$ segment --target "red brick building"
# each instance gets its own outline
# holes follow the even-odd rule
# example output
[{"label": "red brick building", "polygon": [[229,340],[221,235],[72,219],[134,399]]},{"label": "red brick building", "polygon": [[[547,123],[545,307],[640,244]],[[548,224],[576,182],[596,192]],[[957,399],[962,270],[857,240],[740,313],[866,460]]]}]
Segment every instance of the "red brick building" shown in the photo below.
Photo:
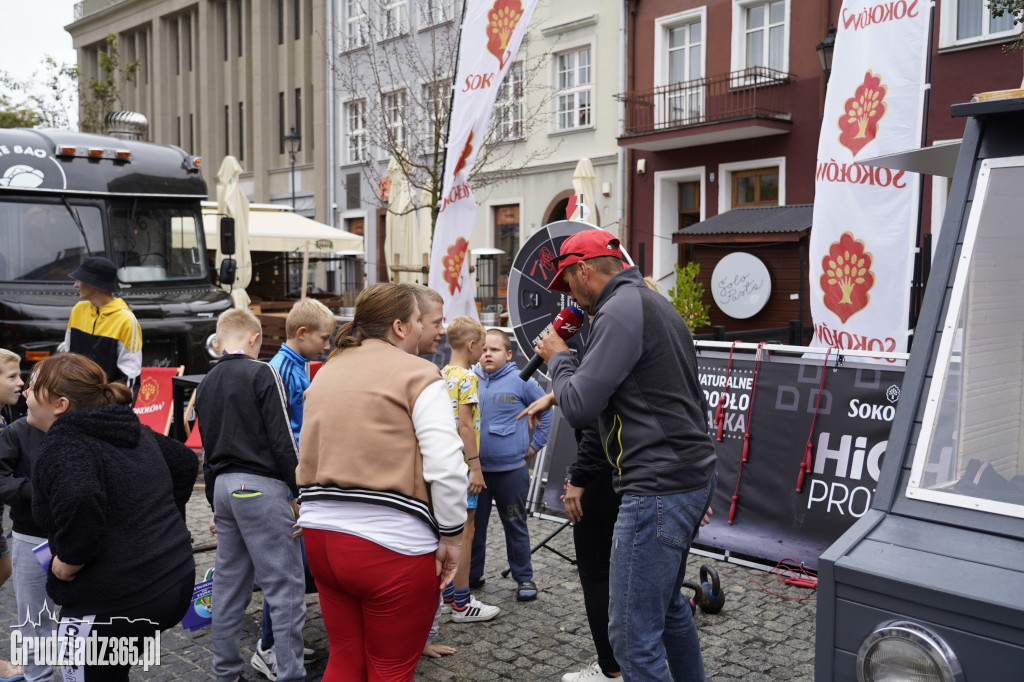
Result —
[{"label": "red brick building", "polygon": [[[628,242],[635,261],[666,288],[674,283],[672,264],[695,260],[700,263],[706,303],[710,304],[712,325],[724,325],[730,331],[781,326],[780,321],[798,318],[801,288],[792,273],[801,266],[801,244],[806,244],[806,231],[791,232],[784,243],[777,232],[758,232],[757,225],[738,230],[736,244],[718,232],[712,240],[674,234],[696,223],[737,208],[813,203],[817,147],[827,80],[816,46],[825,39],[830,25],[840,25],[841,0],[632,0],[628,1],[627,92],[620,94],[625,110],[625,130],[618,143],[627,148]],[[1018,87],[1023,70],[1020,56],[1005,57],[1000,48],[1020,30],[1005,20],[990,20],[982,0],[939,0],[935,9],[927,142],[955,140],[961,136],[965,120],[950,118],[950,105],[970,100],[972,93]],[[743,320],[729,318],[715,305],[708,287],[714,263],[733,249],[756,253],[758,247],[774,283],[770,302],[760,313]],[[922,215],[924,234],[941,219],[946,189],[945,178],[926,179]],[[917,0],[921,11],[928,11],[925,0]]]}]

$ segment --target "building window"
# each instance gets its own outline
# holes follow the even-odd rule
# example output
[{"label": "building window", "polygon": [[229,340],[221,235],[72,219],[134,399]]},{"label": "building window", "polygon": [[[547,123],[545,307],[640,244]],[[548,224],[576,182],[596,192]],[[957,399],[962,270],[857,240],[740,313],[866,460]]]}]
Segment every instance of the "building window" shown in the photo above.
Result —
[{"label": "building window", "polygon": [[186,16],[184,19],[184,28],[186,36],[186,45],[188,65],[188,71],[193,72],[193,50],[192,27],[192,23],[191,16]]},{"label": "building window", "polygon": [[451,93],[451,81],[447,80],[437,81],[423,85],[422,90],[424,107],[431,122],[445,121]]},{"label": "building window", "polygon": [[245,160],[245,122],[244,103],[239,101],[238,105],[239,121],[238,119],[239,140],[239,151],[238,158],[240,162]]},{"label": "building window", "polygon": [[293,0],[293,13],[294,35],[294,40],[299,40],[301,33],[301,0]]},{"label": "building window", "polygon": [[245,15],[243,11],[243,0],[236,0],[236,5],[235,9],[236,13],[237,45],[237,56],[242,57],[244,53],[243,48],[244,19]]},{"label": "building window", "polygon": [[779,204],[779,169],[774,167],[732,172],[732,208],[760,206],[775,206]]},{"label": "building window", "polygon": [[408,96],[406,90],[402,90],[382,95],[382,105],[390,149],[380,149],[381,158],[387,158],[390,152],[404,149],[406,140],[405,123]]},{"label": "building window", "polygon": [[508,283],[512,262],[519,250],[520,242],[520,209],[519,204],[498,206],[493,207],[494,223],[494,244],[506,253],[499,258],[498,285],[498,296],[503,297],[507,296]]},{"label": "building window", "polygon": [[560,131],[591,126],[591,49],[587,48],[556,55],[556,107],[556,129]]},{"label": "building window", "polygon": [[280,46],[284,41],[284,0],[277,0],[277,20],[278,36],[277,41]]},{"label": "building window", "polygon": [[406,13],[408,0],[384,0],[381,7],[381,34],[380,39],[385,40],[396,37],[407,32],[407,20]]},{"label": "building window", "polygon": [[170,38],[170,42],[173,47],[173,58],[175,66],[175,75],[180,75],[181,71],[180,66],[181,59],[180,54],[180,35],[179,18],[174,18],[169,22]]},{"label": "building window", "polygon": [[224,105],[224,155],[230,155],[230,112],[229,105]]},{"label": "building window", "polygon": [[229,37],[228,14],[228,5],[226,1],[219,4],[219,17],[222,29],[223,59],[224,61],[228,61],[229,57]]},{"label": "building window", "polygon": [[279,154],[285,154],[285,144],[284,140],[285,132],[285,119],[286,115],[285,106],[285,95],[283,92],[279,92],[278,112],[279,126],[278,141],[279,139]]},{"label": "building window", "polygon": [[346,131],[347,147],[347,159],[349,163],[358,163],[366,160],[366,133],[365,129],[366,119],[366,112],[365,101],[360,100],[345,104],[347,127]]},{"label": "building window", "polygon": [[705,87],[701,80],[704,74],[703,26],[703,12],[686,12],[684,22],[663,23],[656,35],[656,53],[663,55],[660,72],[656,77],[656,84],[665,86],[665,98],[659,102],[663,111],[658,111],[658,126],[673,126],[699,122],[703,115]]},{"label": "building window", "polygon": [[302,92],[301,88],[296,88],[294,94],[295,118],[295,131],[300,137],[298,151],[302,151]]},{"label": "building window", "polygon": [[767,68],[786,73],[789,67],[789,30],[790,0],[775,0],[750,2],[743,0],[733,0],[733,71],[755,68]]},{"label": "building window", "polygon": [[1006,11],[1002,17],[992,17],[987,0],[946,0],[940,4],[940,47],[946,47],[1013,38],[1021,29],[1020,25],[1016,24],[1011,13]]},{"label": "building window", "polygon": [[445,22],[450,21],[454,19],[454,0],[420,0],[423,26],[431,26]]},{"label": "building window", "polygon": [[684,229],[701,221],[700,181],[678,182],[678,230]]},{"label": "building window", "polygon": [[495,118],[494,137],[495,141],[505,141],[523,139],[523,86],[522,63],[516,63],[511,66],[499,88],[495,108]]},{"label": "building window", "polygon": [[363,0],[346,0],[345,5],[345,45],[346,49],[355,49],[366,45],[367,29],[367,15],[365,6]]}]

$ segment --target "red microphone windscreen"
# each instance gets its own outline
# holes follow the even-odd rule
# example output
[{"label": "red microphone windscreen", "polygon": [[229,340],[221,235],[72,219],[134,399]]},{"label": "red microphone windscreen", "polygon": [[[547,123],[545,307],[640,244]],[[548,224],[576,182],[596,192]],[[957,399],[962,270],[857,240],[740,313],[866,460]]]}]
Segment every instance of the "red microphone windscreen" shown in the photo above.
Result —
[{"label": "red microphone windscreen", "polygon": [[553,322],[553,327],[557,335],[565,341],[575,335],[580,329],[584,321],[584,315],[582,311],[574,306],[571,305],[564,308],[555,319]]}]

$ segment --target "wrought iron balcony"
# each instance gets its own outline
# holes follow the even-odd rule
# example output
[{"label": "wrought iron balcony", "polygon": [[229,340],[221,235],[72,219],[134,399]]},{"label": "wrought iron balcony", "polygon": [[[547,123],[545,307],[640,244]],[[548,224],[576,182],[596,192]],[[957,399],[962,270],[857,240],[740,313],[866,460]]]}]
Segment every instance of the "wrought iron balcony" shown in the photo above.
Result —
[{"label": "wrought iron balcony", "polygon": [[791,74],[763,67],[751,67],[746,69],[657,87],[649,90],[628,92],[617,95],[617,99],[625,103],[625,136],[632,136],[749,118],[764,118],[789,121],[788,88],[780,87],[792,81]]}]

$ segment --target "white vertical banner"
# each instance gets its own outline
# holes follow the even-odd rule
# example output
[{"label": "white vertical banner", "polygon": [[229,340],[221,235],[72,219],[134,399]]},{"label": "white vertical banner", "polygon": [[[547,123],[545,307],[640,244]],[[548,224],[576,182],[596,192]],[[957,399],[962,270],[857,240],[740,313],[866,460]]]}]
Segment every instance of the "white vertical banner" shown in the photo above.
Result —
[{"label": "white vertical banner", "polygon": [[918,222],[920,178],[919,174],[856,164],[862,159],[918,148],[921,143],[929,21],[929,0],[843,0],[817,155],[812,231],[809,246],[809,271],[814,337],[811,345],[892,352],[906,352],[911,282]]},{"label": "white vertical banner", "polygon": [[445,321],[462,314],[478,319],[469,271],[468,248],[475,220],[476,205],[467,179],[473,167],[481,145],[485,144],[488,124],[500,86],[521,44],[537,0],[466,0],[460,37],[459,52],[447,143],[447,150],[439,210],[433,236],[429,268],[429,286],[439,292],[445,300]]}]

